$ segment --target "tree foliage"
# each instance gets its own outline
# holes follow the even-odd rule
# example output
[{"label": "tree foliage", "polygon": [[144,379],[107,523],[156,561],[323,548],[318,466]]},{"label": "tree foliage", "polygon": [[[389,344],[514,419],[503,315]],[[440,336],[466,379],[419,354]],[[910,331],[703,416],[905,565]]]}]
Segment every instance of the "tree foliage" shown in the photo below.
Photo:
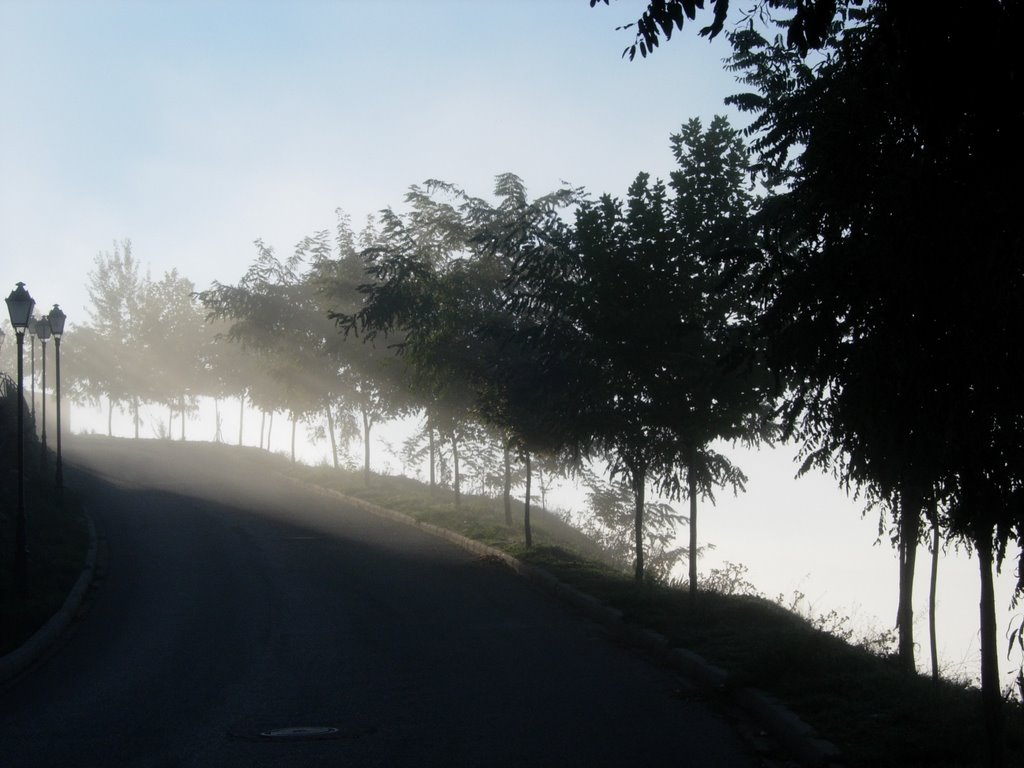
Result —
[{"label": "tree foliage", "polygon": [[[752,91],[731,101],[754,115],[751,132],[765,180],[775,188],[762,213],[769,244],[760,271],[763,307],[760,326],[770,362],[789,387],[781,411],[790,434],[801,441],[806,465],[835,467],[846,483],[869,488],[894,504],[901,519],[901,557],[911,569],[923,512],[931,497],[947,498],[952,532],[967,539],[979,554],[982,582],[982,681],[993,749],[1001,744],[991,566],[1001,562],[1008,542],[1022,535],[1021,476],[1024,415],[1015,392],[1022,321],[1013,304],[1024,280],[1020,236],[1008,225],[1021,202],[1017,141],[1024,118],[1020,100],[1005,98],[1019,83],[1020,62],[1009,53],[1021,14],[1020,2],[955,3],[942,14],[895,2],[838,3],[814,61],[783,40],[780,26],[773,37],[752,26],[733,33],[734,67]],[[951,18],[971,18],[971,25],[951,24]]]},{"label": "tree foliage", "polygon": [[635,495],[636,577],[643,578],[643,519],[648,482],[657,481],[669,494],[692,496],[690,526],[694,527],[696,495],[710,496],[719,484],[741,488],[745,476],[711,446],[714,441],[756,437],[769,392],[752,369],[742,370],[728,363],[741,327],[736,306],[741,275],[732,265],[738,253],[750,247],[749,192],[745,190],[745,154],[735,131],[720,117],[705,130],[699,121],[692,120],[671,140],[678,167],[668,186],[641,173],[630,187],[625,203],[607,195],[580,204],[573,225],[552,217],[517,264],[514,302],[519,312],[538,319],[530,343],[540,351],[540,368],[565,388],[568,411],[561,416],[575,445],[583,454],[608,456],[612,473],[625,477]]},{"label": "tree foliage", "polygon": [[[793,13],[787,22],[787,39],[789,46],[803,53],[822,46],[837,8],[837,0],[758,0],[752,8],[742,8],[741,17],[748,20],[755,16],[765,17],[773,11],[782,10]],[[705,0],[650,0],[638,20],[617,28],[623,30],[635,29],[635,41],[624,49],[623,56],[633,60],[638,50],[644,58],[658,47],[662,39],[668,42],[676,29],[682,29],[686,21],[695,22],[699,11],[705,11]],[[699,30],[700,35],[712,39],[723,31],[730,9],[730,0],[712,0],[707,5],[711,15],[710,22]],[[591,8],[602,2],[609,6],[609,0],[590,0]]]}]

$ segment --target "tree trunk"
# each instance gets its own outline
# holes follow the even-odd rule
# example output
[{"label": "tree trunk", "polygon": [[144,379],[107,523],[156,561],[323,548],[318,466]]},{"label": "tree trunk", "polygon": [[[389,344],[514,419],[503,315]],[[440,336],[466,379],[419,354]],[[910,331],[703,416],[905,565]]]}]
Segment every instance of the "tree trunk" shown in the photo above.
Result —
[{"label": "tree trunk", "polygon": [[294,411],[292,413],[292,423],[290,447],[291,451],[291,461],[294,465],[296,459],[295,456],[295,443],[297,424],[297,417]]},{"label": "tree trunk", "polygon": [[454,429],[451,437],[453,456],[453,479],[455,498],[455,506],[457,512],[461,510],[461,482],[459,467],[459,458],[457,433]]},{"label": "tree trunk", "polygon": [[929,511],[930,523],[932,527],[932,541],[931,564],[929,596],[929,634],[932,677],[935,682],[939,681],[939,672],[937,648],[936,612],[937,579],[940,545],[940,532],[939,528],[937,502],[934,497],[930,500]]},{"label": "tree trunk", "polygon": [[140,409],[138,398],[134,396],[133,401],[134,423],[134,438],[139,440],[140,421],[140,417],[139,413]]},{"label": "tree trunk", "polygon": [[181,440],[184,442],[186,439],[185,428],[186,412],[185,401],[183,397],[181,400]]},{"label": "tree trunk", "polygon": [[510,440],[506,434],[503,442],[504,480],[503,489],[503,498],[505,521],[507,527],[512,527],[511,494],[511,459]]},{"label": "tree trunk", "polygon": [[261,415],[260,438],[260,449],[264,449],[264,433],[266,422],[266,411],[261,409]]},{"label": "tree trunk", "polygon": [[372,421],[367,410],[363,407],[362,412],[363,428],[364,450],[364,483],[366,487],[370,487],[370,458],[371,454],[370,443],[370,438],[372,426]]},{"label": "tree trunk", "polygon": [[108,398],[108,437],[112,437],[112,414],[114,402],[109,396]]},{"label": "tree trunk", "polygon": [[981,581],[980,598],[980,633],[982,706],[988,744],[989,766],[998,767],[1004,764],[1003,732],[1004,728],[1002,703],[998,667],[998,644],[993,575],[993,557],[991,531],[986,531],[975,541],[978,555]]},{"label": "tree trunk", "polygon": [[690,513],[689,518],[689,552],[688,575],[689,581],[688,596],[689,606],[692,611],[696,606],[698,585],[697,568],[697,480],[696,474],[697,450],[693,447],[690,451],[690,460],[687,469],[687,475]]},{"label": "tree trunk", "polygon": [[173,440],[173,408],[169,403],[168,408],[168,415],[167,436],[166,436],[168,440]]},{"label": "tree trunk", "polygon": [[428,421],[429,449],[429,481],[430,493],[433,494],[436,489],[436,449],[435,436],[433,427]]},{"label": "tree trunk", "polygon": [[339,467],[338,456],[338,451],[335,432],[335,428],[332,409],[329,403],[326,407],[326,414],[328,427],[328,431],[330,435],[330,440],[333,466],[336,471]]},{"label": "tree trunk", "polygon": [[526,451],[525,456],[526,482],[525,487],[524,518],[525,546],[528,548],[532,546],[532,533],[530,519],[530,505],[531,489],[532,473],[530,453]]},{"label": "tree trunk", "polygon": [[916,489],[904,486],[901,490],[900,506],[899,537],[899,592],[897,616],[898,640],[898,663],[907,673],[916,672],[913,626],[913,607],[912,603],[917,550],[920,536],[920,524],[921,498]]},{"label": "tree trunk", "polygon": [[219,398],[214,396],[215,416],[215,433],[214,437],[217,444],[221,443],[223,439],[222,428],[222,421],[219,406]]},{"label": "tree trunk", "polygon": [[244,422],[245,404],[246,396],[244,392],[243,392],[240,397],[239,433],[238,442],[239,447],[243,445],[243,432]]},{"label": "tree trunk", "polygon": [[271,449],[271,444],[272,432],[274,417],[274,412],[272,409],[269,413],[268,425],[267,436],[267,450],[270,451]]},{"label": "tree trunk", "polygon": [[635,505],[634,514],[635,560],[635,581],[642,582],[644,574],[643,520],[645,501],[645,472],[638,468],[634,468],[631,475]]}]

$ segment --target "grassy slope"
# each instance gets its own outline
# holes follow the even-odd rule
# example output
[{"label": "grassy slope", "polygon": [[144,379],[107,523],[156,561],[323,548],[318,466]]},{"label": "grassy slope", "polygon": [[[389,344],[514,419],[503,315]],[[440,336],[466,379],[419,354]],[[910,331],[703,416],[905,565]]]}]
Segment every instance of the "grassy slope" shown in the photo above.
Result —
[{"label": "grassy slope", "polygon": [[[54,460],[51,454],[47,468],[40,466],[40,444],[33,434],[26,440],[24,492],[28,557],[28,597],[23,601],[17,594],[13,569],[16,537],[17,461],[6,462],[0,484],[0,612],[0,655],[4,655],[20,645],[47,621],[61,606],[77,580],[83,566],[88,545],[88,532],[79,497],[68,488],[60,496],[54,485]],[[9,434],[5,429],[0,448],[5,456],[16,456],[16,449],[10,445]]]}]

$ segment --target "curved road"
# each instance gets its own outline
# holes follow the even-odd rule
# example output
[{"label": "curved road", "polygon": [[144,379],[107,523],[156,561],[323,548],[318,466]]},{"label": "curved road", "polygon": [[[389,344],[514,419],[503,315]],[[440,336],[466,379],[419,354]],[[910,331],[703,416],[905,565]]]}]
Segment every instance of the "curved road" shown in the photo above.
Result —
[{"label": "curved road", "polygon": [[[208,445],[75,436],[68,455],[68,481],[85,491],[107,556],[88,610],[42,662],[0,688],[0,766],[619,766],[633,764],[728,767],[757,765],[733,730],[694,701],[679,697],[673,675],[608,642],[600,628],[507,571],[408,526],[381,519],[280,479],[263,453]],[[333,732],[288,729],[333,728]]]}]

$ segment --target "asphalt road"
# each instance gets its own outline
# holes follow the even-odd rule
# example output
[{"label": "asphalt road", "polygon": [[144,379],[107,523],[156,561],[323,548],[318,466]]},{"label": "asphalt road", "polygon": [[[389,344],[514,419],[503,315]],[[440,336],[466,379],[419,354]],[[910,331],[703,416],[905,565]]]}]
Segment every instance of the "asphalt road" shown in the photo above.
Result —
[{"label": "asphalt road", "polygon": [[75,438],[68,453],[68,481],[88,492],[106,563],[87,610],[43,661],[0,688],[0,766],[599,766],[654,765],[732,767],[758,764],[729,725],[684,695],[672,673],[609,641],[601,628],[508,571],[408,526],[384,520],[281,480],[258,453],[183,443]]}]

